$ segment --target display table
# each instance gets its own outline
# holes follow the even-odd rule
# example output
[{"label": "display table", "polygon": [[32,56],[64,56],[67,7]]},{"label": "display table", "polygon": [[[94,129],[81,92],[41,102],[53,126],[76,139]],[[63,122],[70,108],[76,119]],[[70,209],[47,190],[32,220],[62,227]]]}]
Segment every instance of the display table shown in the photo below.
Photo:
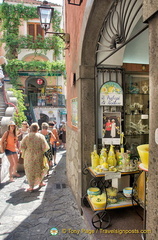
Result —
[{"label": "display table", "polygon": [[[86,174],[90,174],[92,178],[91,179],[89,185],[91,187],[97,187],[101,189],[102,191],[105,188],[109,187],[109,186],[111,182],[110,180],[110,182],[105,179],[105,175],[106,173],[110,173],[110,171],[105,172],[101,172],[97,173],[98,172],[94,171],[92,167],[88,167],[84,169],[83,170],[83,174],[88,175]],[[138,170],[134,170],[136,171],[121,172],[121,176],[129,175],[140,174],[140,171]]]},{"label": "display table", "polygon": [[[85,206],[90,206],[94,213],[92,217],[92,225],[97,229],[103,229],[107,228],[110,224],[111,223],[110,216],[108,210],[113,209],[123,208],[135,206],[137,205],[137,203],[132,197],[130,198],[126,198],[121,191],[120,193],[119,191],[117,198],[117,203],[109,204],[108,202],[104,208],[96,208],[93,203],[92,204],[91,198],[89,195],[85,194],[82,199]],[[107,180],[106,177],[106,172],[103,173],[101,172],[98,173],[94,171],[91,167],[88,167],[83,170],[83,174],[90,174],[92,178],[90,181],[90,187],[97,187],[101,189],[103,191],[105,190],[106,192],[106,189],[111,183],[110,179]],[[140,174],[140,171],[138,170],[135,171],[123,172],[120,173],[121,176],[125,175],[129,175]]]}]

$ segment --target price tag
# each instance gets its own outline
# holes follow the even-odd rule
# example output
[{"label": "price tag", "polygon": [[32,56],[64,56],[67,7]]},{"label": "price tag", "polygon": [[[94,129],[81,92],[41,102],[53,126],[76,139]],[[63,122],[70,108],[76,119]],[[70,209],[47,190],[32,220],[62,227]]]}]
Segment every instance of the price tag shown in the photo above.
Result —
[{"label": "price tag", "polygon": [[121,172],[107,172],[105,175],[105,180],[108,180],[117,178],[121,178]]}]

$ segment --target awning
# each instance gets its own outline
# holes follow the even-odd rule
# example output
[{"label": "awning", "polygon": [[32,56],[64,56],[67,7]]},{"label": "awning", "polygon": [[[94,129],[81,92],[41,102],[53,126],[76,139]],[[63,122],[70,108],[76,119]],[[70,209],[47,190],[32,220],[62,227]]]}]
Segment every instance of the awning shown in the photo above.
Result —
[{"label": "awning", "polygon": [[57,73],[53,72],[52,73],[44,72],[18,72],[18,75],[21,76],[61,76],[62,74],[61,73]]}]

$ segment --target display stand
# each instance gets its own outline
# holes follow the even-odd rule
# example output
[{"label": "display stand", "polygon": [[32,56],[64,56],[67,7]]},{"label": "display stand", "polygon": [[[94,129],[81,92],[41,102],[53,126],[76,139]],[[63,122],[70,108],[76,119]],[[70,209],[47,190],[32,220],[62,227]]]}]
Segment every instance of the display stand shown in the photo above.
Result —
[{"label": "display stand", "polygon": [[[106,206],[103,208],[96,208],[93,204],[90,197],[86,194],[84,195],[82,199],[84,204],[87,208],[89,205],[94,212],[95,212],[92,217],[92,225],[97,229],[103,229],[107,228],[110,224],[111,223],[110,216],[107,210],[114,209],[130,207],[138,205],[137,204],[137,202],[135,202],[131,199],[133,198],[126,198],[121,192],[119,193],[118,194],[118,199],[117,203],[110,204],[106,203]],[[83,170],[83,174],[91,174],[92,178],[90,181],[90,187],[99,187],[103,192],[103,189],[107,190],[106,189],[111,183],[111,179],[106,180],[106,173],[97,173],[90,167],[88,167]],[[130,175],[139,174],[140,171],[138,170],[134,171],[128,172],[121,172],[121,176],[124,175]]]}]

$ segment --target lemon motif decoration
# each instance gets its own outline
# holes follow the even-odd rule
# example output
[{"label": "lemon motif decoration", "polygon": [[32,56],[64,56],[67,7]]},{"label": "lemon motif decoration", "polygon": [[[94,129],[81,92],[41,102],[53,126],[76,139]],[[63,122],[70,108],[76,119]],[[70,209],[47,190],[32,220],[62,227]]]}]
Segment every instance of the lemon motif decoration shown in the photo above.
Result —
[{"label": "lemon motif decoration", "polygon": [[121,105],[122,107],[123,103],[123,92],[122,88],[119,84],[114,81],[108,81],[106,82],[101,86],[100,91],[100,104],[101,106],[108,105],[116,105],[114,106]]},{"label": "lemon motif decoration", "polygon": [[109,94],[110,93],[115,91],[115,88],[112,86],[111,85],[108,89]]}]

